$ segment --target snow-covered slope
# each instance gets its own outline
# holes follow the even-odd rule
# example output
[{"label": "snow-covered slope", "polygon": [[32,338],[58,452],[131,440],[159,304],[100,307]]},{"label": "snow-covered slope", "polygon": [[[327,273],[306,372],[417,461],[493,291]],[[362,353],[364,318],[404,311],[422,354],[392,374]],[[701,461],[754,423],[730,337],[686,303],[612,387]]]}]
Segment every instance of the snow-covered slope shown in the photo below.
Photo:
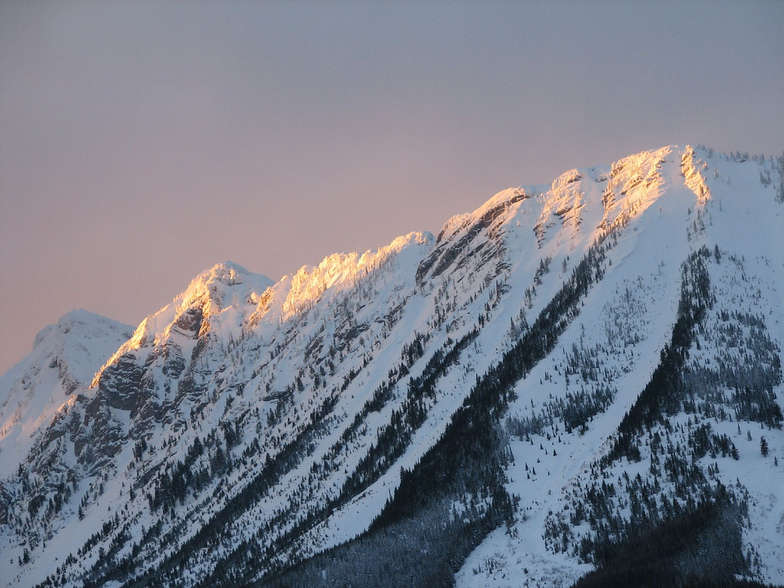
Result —
[{"label": "snow-covered slope", "polygon": [[[647,214],[636,214],[608,253],[607,274],[585,299],[585,307],[544,361],[516,386],[517,401],[510,405],[507,423],[515,463],[507,470],[509,492],[521,497],[512,531],[496,530],[472,553],[457,576],[458,586],[541,586],[570,585],[603,559],[596,546],[621,542],[719,494],[718,487],[728,487],[748,514],[740,516],[741,554],[750,564],[737,566],[736,574],[767,582],[784,584],[784,468],[777,463],[784,454],[781,411],[782,386],[780,360],[784,329],[784,210],[781,179],[777,190],[769,178],[781,175],[782,162],[751,161],[739,154],[731,158],[688,148],[659,152],[654,175],[638,168],[644,156],[634,156],[615,164],[609,176],[595,176],[610,187],[624,174],[628,199],[610,206],[650,208]],[[552,418],[551,413],[563,398],[573,407],[577,396],[598,391],[602,402],[606,392],[613,401],[586,422],[570,432],[570,418]],[[724,545],[720,551],[724,558],[735,548]],[[761,438],[767,442],[767,456],[761,453]],[[680,348],[667,362],[665,352]]]},{"label": "snow-covered slope", "polygon": [[[670,574],[741,576],[782,584],[784,497],[784,438],[777,395],[782,393],[780,354],[784,333],[784,162],[672,146],[631,156],[608,166],[568,171],[549,185],[503,190],[475,211],[449,219],[438,236],[414,232],[372,252],[334,255],[275,283],[227,261],[206,271],[169,305],[146,319],[129,340],[116,344],[95,376],[80,374],[68,397],[53,403],[51,391],[21,422],[37,419],[30,443],[2,468],[0,557],[16,563],[0,572],[3,585],[347,585],[431,585],[452,582],[469,586],[568,585],[596,567],[609,570],[632,542],[692,520],[693,541],[678,548]],[[723,564],[714,566],[709,530],[721,528]],[[24,394],[16,387],[5,404],[17,406]]]}]

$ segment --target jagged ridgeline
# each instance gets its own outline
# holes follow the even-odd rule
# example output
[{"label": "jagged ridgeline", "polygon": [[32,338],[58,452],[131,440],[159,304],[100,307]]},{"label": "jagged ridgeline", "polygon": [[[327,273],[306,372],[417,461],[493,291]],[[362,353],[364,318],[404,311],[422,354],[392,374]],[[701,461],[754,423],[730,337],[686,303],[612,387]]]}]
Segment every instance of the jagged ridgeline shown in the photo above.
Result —
[{"label": "jagged ridgeline", "polygon": [[200,274],[172,303],[146,319],[136,331],[84,312],[42,332],[32,354],[0,381],[0,552],[12,564],[0,570],[1,586],[623,586],[784,585],[784,444],[780,355],[784,326],[784,160],[672,146],[600,166],[566,172],[551,184],[502,191],[473,212],[450,219],[438,236],[415,232],[365,254],[337,254],[275,282],[227,261]]}]

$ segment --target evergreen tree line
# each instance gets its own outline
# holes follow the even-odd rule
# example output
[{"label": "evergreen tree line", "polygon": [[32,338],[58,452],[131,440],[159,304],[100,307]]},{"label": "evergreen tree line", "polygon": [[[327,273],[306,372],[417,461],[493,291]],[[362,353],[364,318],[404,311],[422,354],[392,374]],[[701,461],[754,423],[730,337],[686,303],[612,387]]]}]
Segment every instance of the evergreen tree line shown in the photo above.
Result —
[{"label": "evergreen tree line", "polygon": [[[707,312],[714,305],[707,265],[711,258],[709,249],[704,246],[688,257],[682,268],[682,287],[677,316],[670,343],[662,350],[660,361],[649,382],[619,426],[617,441],[607,460],[612,461],[622,456],[637,460],[639,454],[634,439],[642,431],[682,411],[692,413],[700,412],[706,416],[724,420],[730,417],[725,407],[733,411],[736,419],[763,423],[770,427],[780,428],[784,417],[773,390],[782,380],[779,350],[770,339],[763,320],[747,313],[720,311],[718,330],[725,344],[716,340],[718,357],[714,365],[687,366],[690,347],[700,344],[695,334],[701,329]],[[739,361],[728,353],[727,347],[746,349],[745,361]],[[717,247],[712,257],[716,263],[720,263],[720,254]],[[728,398],[724,393],[725,387],[734,390]],[[745,336],[741,327],[745,327],[749,334]]]},{"label": "evergreen tree line", "polygon": [[682,375],[689,348],[692,342],[694,327],[704,318],[706,311],[713,306],[708,270],[705,264],[710,253],[706,246],[688,256],[682,267],[681,292],[677,314],[670,341],[661,352],[660,361],[651,378],[631,408],[625,415],[618,428],[618,434],[613,448],[606,458],[605,466],[624,456],[635,461],[639,461],[639,451],[635,443],[636,435],[680,411],[682,405],[683,387]]},{"label": "evergreen tree line", "polygon": [[554,427],[557,420],[561,420],[564,424],[565,432],[569,435],[574,429],[584,430],[592,417],[604,411],[611,404],[615,397],[615,391],[607,386],[601,385],[589,390],[582,389],[576,392],[567,392],[564,397],[548,400],[536,415],[523,417],[511,416],[506,419],[506,428],[509,433],[523,440],[530,440],[530,435],[541,435],[546,429]]},{"label": "evergreen tree line", "polygon": [[632,586],[639,588],[762,588],[761,584],[735,578],[749,570],[743,555],[741,513],[737,504],[728,494],[720,491],[715,497],[701,501],[695,508],[629,538],[604,558],[599,568],[580,579],[572,588],[625,588]]},{"label": "evergreen tree line", "polygon": [[341,494],[344,499],[354,496],[365,489],[387,471],[406,450],[414,434],[425,421],[430,401],[435,401],[436,387],[437,380],[447,372],[448,368],[457,362],[460,354],[478,335],[478,330],[473,329],[463,337],[446,352],[442,348],[436,351],[426,365],[421,376],[409,379],[406,396],[399,410],[394,410],[390,422],[379,430],[377,439],[344,484]]}]

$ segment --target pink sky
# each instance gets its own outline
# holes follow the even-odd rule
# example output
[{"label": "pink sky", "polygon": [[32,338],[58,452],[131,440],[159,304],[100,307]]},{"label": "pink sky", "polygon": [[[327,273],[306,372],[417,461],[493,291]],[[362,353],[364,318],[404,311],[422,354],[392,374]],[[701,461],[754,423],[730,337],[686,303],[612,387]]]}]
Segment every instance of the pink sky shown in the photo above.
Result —
[{"label": "pink sky", "polygon": [[608,163],[628,154],[673,143],[707,144],[719,150],[780,155],[784,146],[784,2],[491,2],[487,3],[233,2],[33,2],[8,0],[0,4],[0,316],[0,374],[30,351],[35,333],[73,308],[84,308],[134,325],[170,301],[200,271],[227,258],[274,279],[335,252],[374,249],[411,230],[437,231],[451,215],[472,210],[502,188],[548,181],[568,168]]}]

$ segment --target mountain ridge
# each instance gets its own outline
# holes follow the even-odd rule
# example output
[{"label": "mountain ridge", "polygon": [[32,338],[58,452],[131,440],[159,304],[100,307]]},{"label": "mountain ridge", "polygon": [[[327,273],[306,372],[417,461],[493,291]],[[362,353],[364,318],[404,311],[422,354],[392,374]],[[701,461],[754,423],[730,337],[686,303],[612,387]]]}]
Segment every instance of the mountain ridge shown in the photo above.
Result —
[{"label": "mountain ridge", "polygon": [[[275,283],[228,261],[204,271],[173,302],[149,317],[97,367],[91,384],[64,403],[17,471],[1,471],[4,551],[19,567],[4,585],[260,585],[292,577],[304,585],[345,581],[357,570],[323,563],[318,554],[372,553],[363,575],[383,566],[389,533],[412,532],[434,552],[430,579],[410,576],[422,555],[402,554],[404,584],[430,582],[502,587],[510,582],[572,581],[602,565],[638,531],[713,508],[736,541],[728,547],[743,552],[716,573],[782,583],[784,576],[773,555],[784,543],[781,533],[761,520],[760,511],[784,512],[781,493],[766,494],[760,476],[749,475],[751,490],[729,485],[728,474],[762,466],[773,481],[782,481],[771,462],[784,447],[775,408],[779,391],[784,289],[779,188],[772,183],[784,162],[672,146],[624,158],[611,165],[569,170],[547,185],[502,190],[474,211],[450,219],[438,235],[412,233],[372,252],[332,255]],[[623,428],[644,398],[660,398],[651,384],[670,361],[679,370],[670,384],[672,431],[656,416],[645,429]],[[730,424],[757,423],[764,431],[769,459],[760,463],[745,450],[734,460]],[[693,463],[683,473],[649,450],[654,428],[678,463]],[[685,548],[680,552],[685,565],[671,572],[705,574],[711,566]],[[641,487],[656,500],[632,508]],[[645,474],[639,483],[622,477],[623,470]],[[429,477],[445,480],[440,490],[430,487]],[[452,545],[434,528],[451,529]],[[458,472],[444,459],[461,456]],[[740,295],[755,283],[750,299]],[[604,486],[593,481],[604,470]]]}]

